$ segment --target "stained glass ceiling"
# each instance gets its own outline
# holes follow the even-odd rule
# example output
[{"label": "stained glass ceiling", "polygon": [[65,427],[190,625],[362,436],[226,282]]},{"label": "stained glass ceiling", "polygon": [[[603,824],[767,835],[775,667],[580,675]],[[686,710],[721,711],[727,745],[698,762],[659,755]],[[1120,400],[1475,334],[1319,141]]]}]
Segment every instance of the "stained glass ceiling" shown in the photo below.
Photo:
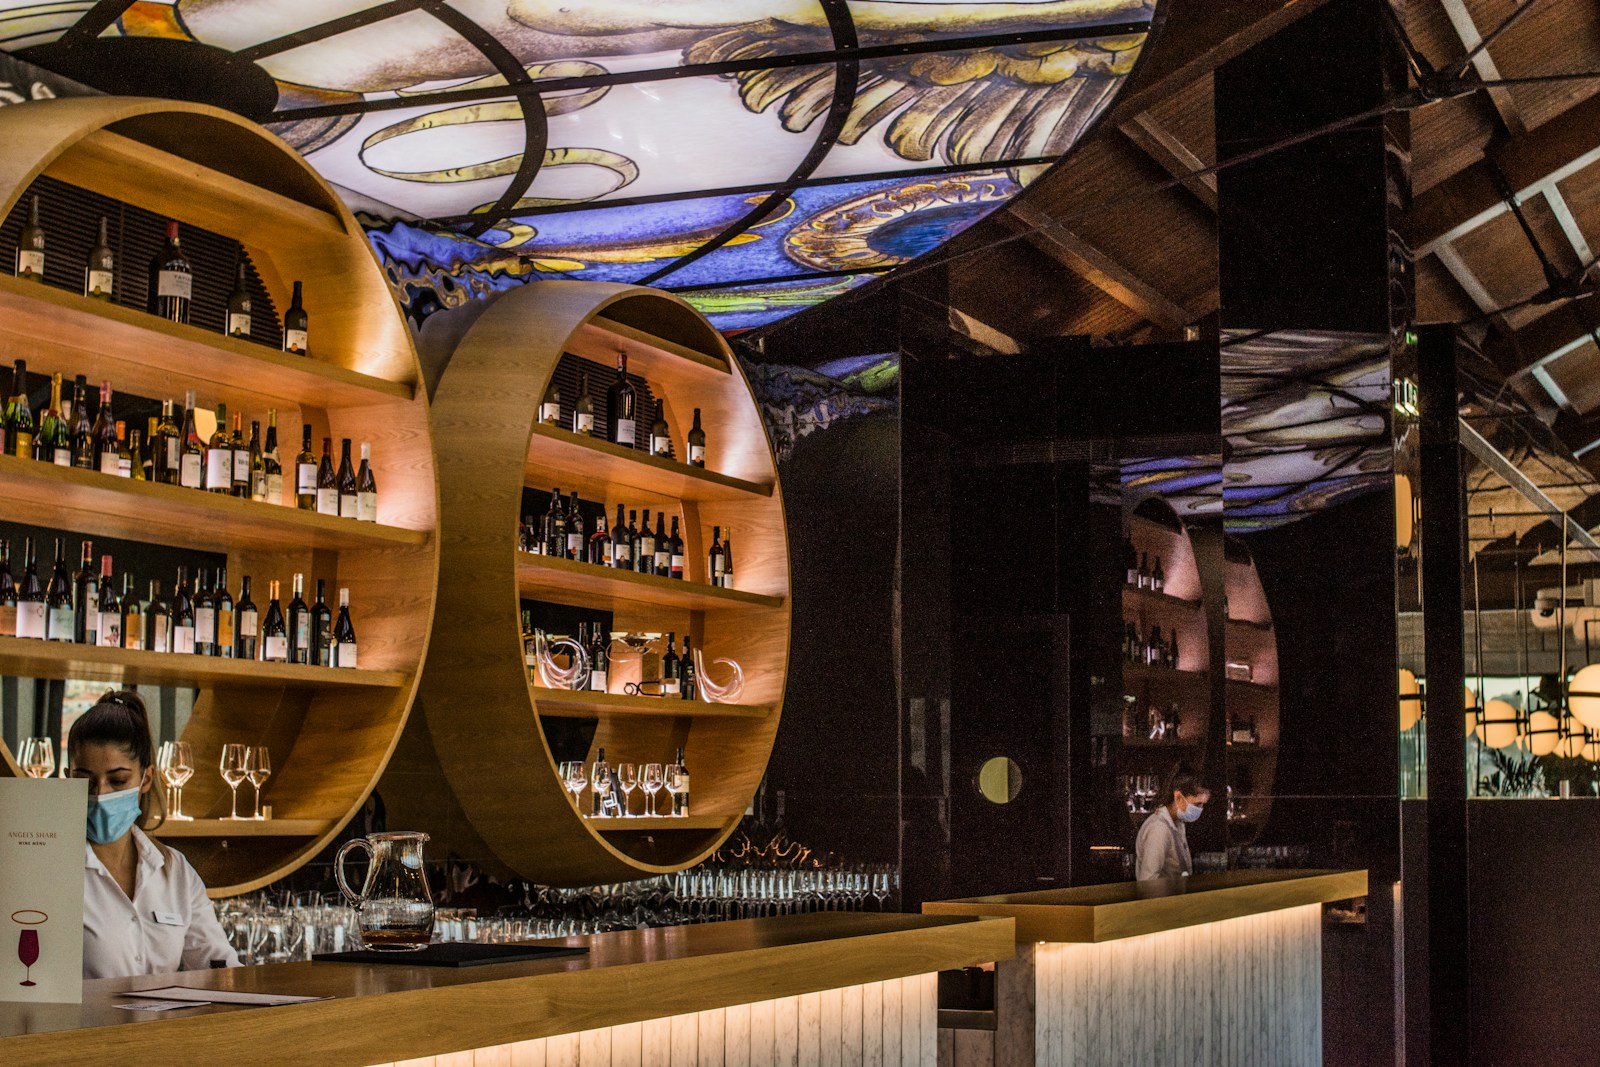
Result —
[{"label": "stained glass ceiling", "polygon": [[551,277],[637,282],[680,291],[727,330],[765,325],[877,277],[940,244],[1015,194],[1072,146],[1109,104],[1134,66],[1155,18],[1155,0],[192,0],[0,0],[0,49],[101,89],[208,100],[247,114],[298,148],[361,215],[414,316],[529,280]]}]

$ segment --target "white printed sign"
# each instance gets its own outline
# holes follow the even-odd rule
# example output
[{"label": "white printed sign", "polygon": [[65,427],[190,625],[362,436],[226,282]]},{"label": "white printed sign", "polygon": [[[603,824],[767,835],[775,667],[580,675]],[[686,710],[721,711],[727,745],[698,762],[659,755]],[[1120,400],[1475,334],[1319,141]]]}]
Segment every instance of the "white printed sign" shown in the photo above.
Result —
[{"label": "white printed sign", "polygon": [[87,782],[76,779],[0,778],[0,1002],[82,1003],[83,906],[87,792]]}]

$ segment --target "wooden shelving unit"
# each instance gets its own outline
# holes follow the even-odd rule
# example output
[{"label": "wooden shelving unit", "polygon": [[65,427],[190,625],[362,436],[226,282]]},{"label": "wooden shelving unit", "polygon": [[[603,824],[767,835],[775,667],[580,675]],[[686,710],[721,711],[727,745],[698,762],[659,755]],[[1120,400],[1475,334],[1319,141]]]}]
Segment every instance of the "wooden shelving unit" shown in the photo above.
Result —
[{"label": "wooden shelving unit", "polygon": [[[630,879],[691,866],[710,854],[737,825],[763,775],[780,717],[789,647],[789,554],[775,460],[748,384],[720,335],[693,309],[668,293],[621,285],[550,280],[429,317],[419,341],[430,365],[444,367],[433,404],[440,448],[444,585],[422,686],[429,733],[455,797],[476,833],[517,874],[546,884],[579,885]],[[530,685],[524,662],[518,611],[524,600],[610,613],[613,629],[688,634],[709,658],[728,656],[740,662],[747,682],[742,705],[720,705],[624,695],[625,671],[614,659],[609,693],[563,692]],[[677,517],[685,544],[686,579],[674,580],[515,551],[523,488],[575,490],[613,515],[618,504]],[[587,359],[592,393],[601,404],[620,350],[629,353],[629,371],[663,401],[680,457],[694,408],[701,409],[709,446],[706,470],[538,423],[540,401],[563,356]],[[588,759],[604,746],[611,762],[665,762],[683,745],[691,772],[691,819],[581,818],[563,788],[542,722],[544,718],[595,720]],[[706,580],[706,554],[713,525],[735,530],[736,589],[716,588]],[[505,789],[504,768],[525,768],[516,790]]]},{"label": "wooden shelving unit", "polygon": [[1276,633],[1265,591],[1245,541],[1230,536],[1224,542],[1224,588],[1231,615],[1225,628],[1225,661],[1250,664],[1252,680],[1226,679],[1225,696],[1230,722],[1254,721],[1259,741],[1253,744],[1227,744],[1228,778],[1237,802],[1241,795],[1240,785],[1248,783],[1248,814],[1230,821],[1230,844],[1248,844],[1257,837],[1271,812],[1280,735],[1280,705]]},{"label": "wooden shelving unit", "polygon": [[[1177,703],[1183,748],[1200,748],[1210,725],[1210,647],[1197,560],[1187,529],[1174,511],[1158,498],[1148,498],[1126,517],[1126,529],[1137,554],[1153,563],[1159,556],[1164,574],[1163,591],[1123,584],[1123,621],[1136,627],[1142,642],[1154,626],[1161,628],[1163,641],[1168,643],[1176,631],[1180,655],[1176,668],[1129,663],[1122,664],[1123,694],[1137,699],[1133,711],[1140,717],[1152,706],[1162,711]],[[1161,744],[1136,736],[1118,740],[1131,749],[1148,749]],[[1140,752],[1147,762],[1150,753]]]},{"label": "wooden shelving unit", "polygon": [[[277,408],[281,456],[292,461],[303,422],[315,436],[371,441],[380,495],[379,524],[358,523],[277,506],[0,456],[0,495],[7,519],[54,528],[71,537],[116,537],[226,555],[231,587],[248,574],[264,611],[268,579],[326,578],[331,596],[350,588],[362,668],[345,670],[36,642],[0,636],[0,671],[7,675],[193,688],[199,691],[182,737],[194,746],[199,770],[185,788],[185,807],[196,821],[166,824],[159,835],[178,840],[215,897],[253,890],[291,872],[331,843],[376,785],[409,714],[430,632],[438,577],[438,491],[427,397],[409,330],[361,229],[335,192],[289,147],[248,121],[218,109],[164,100],[90,97],[30,103],[0,110],[0,218],[12,210],[41,175],[238,240],[277,307],[286,306],[292,281],[304,281],[313,320],[312,357],[300,357],[53,288],[0,276],[0,346],[39,375],[57,371],[110,380],[117,393],[164,399],[193,388],[202,409],[221,402],[253,419]],[[268,745],[275,767],[262,796],[280,818],[258,822],[224,820],[230,793],[213,770],[222,743]],[[118,284],[138,285],[141,266],[123,255]],[[16,773],[11,754],[0,748],[0,773]],[[231,264],[195,264],[197,270],[230,270]]]}]

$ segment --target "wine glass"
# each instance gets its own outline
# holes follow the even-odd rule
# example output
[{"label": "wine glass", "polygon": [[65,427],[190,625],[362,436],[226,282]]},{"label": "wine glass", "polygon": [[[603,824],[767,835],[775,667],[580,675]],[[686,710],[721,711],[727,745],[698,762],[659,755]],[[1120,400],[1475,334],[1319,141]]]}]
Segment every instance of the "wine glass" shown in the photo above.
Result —
[{"label": "wine glass", "polygon": [[587,784],[586,769],[583,760],[567,761],[563,766],[563,779],[566,787],[572,794],[574,806],[578,809],[578,797]]},{"label": "wine glass", "polygon": [[25,979],[19,983],[20,986],[32,987],[38,984],[31,980],[31,966],[37,963],[40,954],[38,932],[33,926],[24,926],[19,933],[18,958],[25,966]]},{"label": "wine glass", "polygon": [[229,820],[242,820],[237,811],[237,791],[240,784],[247,777],[249,760],[249,746],[237,743],[230,743],[223,746],[220,764],[220,772],[223,779],[232,791],[232,808]]},{"label": "wine glass", "polygon": [[[682,783],[685,776],[683,769],[679,764],[675,763],[666,766],[664,770],[664,784],[669,794],[675,797],[682,792]],[[677,802],[674,801],[670,815],[679,816],[687,813],[678,811]]]},{"label": "wine glass", "polygon": [[193,774],[192,750],[189,743],[180,741],[162,742],[158,755],[157,768],[168,787],[170,812],[168,819],[174,821],[193,821],[192,817],[181,813],[182,787]]},{"label": "wine glass", "polygon": [[622,813],[624,817],[630,815],[630,806],[631,792],[638,786],[638,770],[637,765],[630,763],[620,763],[616,769],[617,782],[623,793],[622,802]]},{"label": "wine glass", "polygon": [[596,815],[603,814],[605,806],[605,799],[611,792],[611,769],[609,763],[603,760],[597,760],[591,765],[589,781],[592,793],[592,802]]},{"label": "wine glass", "polygon": [[38,779],[49,778],[56,767],[53,742],[47,737],[32,737],[24,740],[19,751],[19,762],[27,777]]},{"label": "wine glass", "polygon": [[264,820],[261,804],[261,786],[268,778],[272,771],[268,746],[257,746],[249,749],[247,753],[246,776],[254,788],[255,798],[254,814],[250,817],[256,820]]},{"label": "wine glass", "polygon": [[645,766],[641,783],[647,797],[646,816],[656,816],[656,795],[664,785],[664,769],[662,764],[656,763],[650,763]]}]

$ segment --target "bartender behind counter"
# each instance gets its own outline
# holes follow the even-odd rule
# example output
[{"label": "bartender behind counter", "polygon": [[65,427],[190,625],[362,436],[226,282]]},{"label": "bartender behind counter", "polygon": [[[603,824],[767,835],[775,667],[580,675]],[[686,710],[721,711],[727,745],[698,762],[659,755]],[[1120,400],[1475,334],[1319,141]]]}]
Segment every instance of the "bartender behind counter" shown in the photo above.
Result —
[{"label": "bartender behind counter", "polygon": [[154,828],[166,817],[160,791],[156,789],[152,737],[143,700],[134,692],[111,691],[72,725],[67,738],[71,775],[89,781],[85,883],[83,974],[85,979],[144,975],[240,964],[226,938],[199,875],[181,854],[151,839],[138,824]]},{"label": "bartender behind counter", "polygon": [[1171,775],[1163,794],[1167,802],[1153,812],[1142,824],[1136,839],[1135,878],[1141,880],[1186,876],[1192,873],[1192,863],[1186,839],[1186,825],[1198,819],[1210,794],[1192,771],[1181,765]]}]

